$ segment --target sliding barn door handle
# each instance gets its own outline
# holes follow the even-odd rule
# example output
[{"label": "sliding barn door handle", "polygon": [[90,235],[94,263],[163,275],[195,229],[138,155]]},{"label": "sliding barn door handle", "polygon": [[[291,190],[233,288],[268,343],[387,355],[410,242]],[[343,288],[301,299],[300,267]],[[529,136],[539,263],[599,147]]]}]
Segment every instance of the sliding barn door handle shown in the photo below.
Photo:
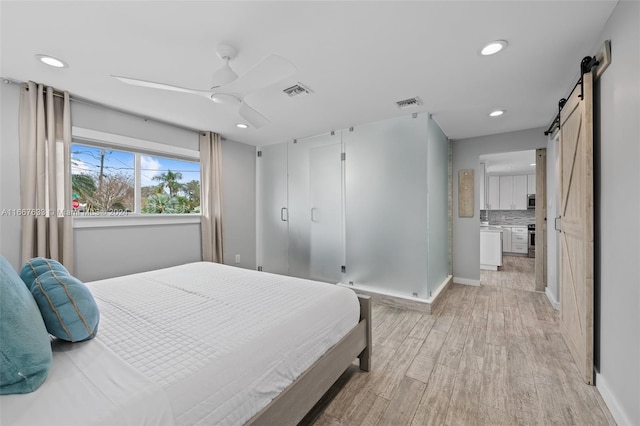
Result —
[{"label": "sliding barn door handle", "polygon": [[288,211],[286,207],[282,207],[281,210],[281,221],[282,221],[286,222],[288,219]]}]

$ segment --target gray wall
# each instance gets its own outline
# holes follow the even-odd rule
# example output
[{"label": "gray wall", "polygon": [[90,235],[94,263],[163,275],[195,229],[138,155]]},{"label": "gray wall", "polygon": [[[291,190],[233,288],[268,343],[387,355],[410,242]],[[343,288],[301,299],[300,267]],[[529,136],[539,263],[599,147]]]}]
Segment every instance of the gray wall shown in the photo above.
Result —
[{"label": "gray wall", "polygon": [[[229,140],[225,140],[222,145],[223,225],[224,263],[251,269],[256,269],[256,147]],[[235,264],[235,255],[240,255],[240,263]]]},{"label": "gray wall", "polygon": [[596,253],[596,284],[600,291],[599,306],[599,375],[596,380],[597,386],[619,424],[640,425],[640,190],[640,24],[640,2],[620,1],[605,27],[598,43],[593,49],[595,53],[605,39],[610,39],[612,46],[612,63],[602,76],[595,90],[600,100],[599,119],[596,123],[596,171],[596,185],[600,193],[599,228],[600,243]]},{"label": "gray wall", "polygon": [[[20,89],[16,86],[0,84],[0,183],[0,211],[5,210],[16,209],[20,207],[20,195],[19,184],[20,180],[18,159],[19,155],[18,132],[18,118]],[[18,271],[21,266],[21,255],[20,218],[16,216],[1,215],[0,220],[0,252]]]},{"label": "gray wall", "polygon": [[76,274],[82,281],[90,281],[117,276],[146,271],[202,260],[200,241],[200,223],[195,224],[157,225],[91,228],[79,228],[74,230],[76,263]]},{"label": "gray wall", "polygon": [[[480,274],[479,248],[480,244],[479,221],[479,155],[536,149],[546,147],[547,139],[544,133],[544,128],[531,129],[453,141],[453,258],[453,270],[454,282],[479,284]],[[475,213],[473,218],[458,218],[458,171],[462,169],[474,169],[475,183],[474,199]]]}]

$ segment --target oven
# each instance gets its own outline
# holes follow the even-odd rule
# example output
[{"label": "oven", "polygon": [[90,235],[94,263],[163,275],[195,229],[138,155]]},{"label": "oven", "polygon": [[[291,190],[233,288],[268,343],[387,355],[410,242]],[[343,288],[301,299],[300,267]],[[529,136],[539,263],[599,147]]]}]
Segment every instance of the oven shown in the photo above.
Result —
[{"label": "oven", "polygon": [[529,224],[528,227],[528,257],[533,258],[535,258],[535,224]]}]

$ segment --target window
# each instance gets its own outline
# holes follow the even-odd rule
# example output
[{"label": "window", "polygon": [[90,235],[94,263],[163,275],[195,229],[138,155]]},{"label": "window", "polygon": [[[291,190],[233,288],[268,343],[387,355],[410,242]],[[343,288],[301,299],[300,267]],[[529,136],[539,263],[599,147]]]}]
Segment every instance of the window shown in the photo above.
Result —
[{"label": "window", "polygon": [[[86,130],[88,132],[100,134],[103,138],[99,140],[94,137],[86,141],[75,137],[71,147],[71,170],[74,213],[80,216],[147,216],[163,214],[200,214],[200,163],[194,156],[199,153],[165,145]],[[74,136],[84,130],[74,128]],[[149,152],[159,152],[163,155],[150,155]],[[176,157],[171,156],[172,149],[176,151]],[[113,147],[114,140],[118,143]]]},{"label": "window", "polygon": [[141,191],[141,214],[157,214],[168,213],[173,214],[200,213],[200,167],[199,163],[160,157],[140,156]]},{"label": "window", "polygon": [[133,153],[77,144],[72,144],[71,149],[72,196],[74,200],[73,209],[80,213],[135,212],[135,157]]}]

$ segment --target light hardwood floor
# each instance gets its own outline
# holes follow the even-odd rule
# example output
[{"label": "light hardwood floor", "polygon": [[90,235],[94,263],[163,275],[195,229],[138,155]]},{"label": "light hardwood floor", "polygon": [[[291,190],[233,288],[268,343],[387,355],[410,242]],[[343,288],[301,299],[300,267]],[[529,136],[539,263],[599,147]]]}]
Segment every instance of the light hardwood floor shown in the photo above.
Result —
[{"label": "light hardwood floor", "polygon": [[558,330],[558,312],[552,309],[544,294],[496,286],[467,286],[454,284],[447,291],[443,302],[432,315],[380,305],[373,305],[373,367],[370,373],[362,372],[353,364],[300,424],[317,426],[384,425],[611,425],[615,424],[596,388],[584,384],[578,371]]},{"label": "light hardwood floor", "polygon": [[481,270],[481,284],[505,288],[509,288],[530,291],[535,291],[535,258],[522,257],[518,256],[503,256],[503,267],[498,271],[491,271]]}]

